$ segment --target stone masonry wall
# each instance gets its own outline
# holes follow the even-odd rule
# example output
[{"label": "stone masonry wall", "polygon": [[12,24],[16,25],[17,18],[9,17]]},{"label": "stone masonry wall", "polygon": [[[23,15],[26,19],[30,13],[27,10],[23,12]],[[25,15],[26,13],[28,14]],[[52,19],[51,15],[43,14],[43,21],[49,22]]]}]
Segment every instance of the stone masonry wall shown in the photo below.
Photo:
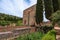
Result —
[{"label": "stone masonry wall", "polygon": [[0,32],[0,40],[11,40],[16,38],[20,36],[21,35],[27,34],[30,33],[35,32],[35,27],[27,27],[23,28],[15,28],[14,30],[5,32]]},{"label": "stone masonry wall", "polygon": [[23,25],[34,25],[35,23],[35,15],[36,9],[36,5],[31,6],[33,7],[27,8],[28,9],[24,10],[23,17]]}]

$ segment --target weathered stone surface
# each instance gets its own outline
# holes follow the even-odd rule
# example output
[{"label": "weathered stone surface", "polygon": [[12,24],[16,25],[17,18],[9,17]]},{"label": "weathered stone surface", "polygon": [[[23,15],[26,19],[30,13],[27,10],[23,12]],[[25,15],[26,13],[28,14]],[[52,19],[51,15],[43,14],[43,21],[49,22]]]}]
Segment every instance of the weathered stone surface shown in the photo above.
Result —
[{"label": "weathered stone surface", "polygon": [[35,15],[36,9],[36,5],[34,5],[24,10],[23,15],[23,25],[34,25],[35,23]]},{"label": "weathered stone surface", "polygon": [[56,27],[58,26],[54,27],[54,28],[56,31],[56,40],[60,40],[60,27]]},{"label": "weathered stone surface", "polygon": [[21,35],[33,32],[35,32],[35,28],[33,27],[26,27],[24,28],[15,28],[14,30],[5,32],[0,32],[0,40],[4,40],[7,39],[5,40],[11,39],[9,40],[19,37]]}]

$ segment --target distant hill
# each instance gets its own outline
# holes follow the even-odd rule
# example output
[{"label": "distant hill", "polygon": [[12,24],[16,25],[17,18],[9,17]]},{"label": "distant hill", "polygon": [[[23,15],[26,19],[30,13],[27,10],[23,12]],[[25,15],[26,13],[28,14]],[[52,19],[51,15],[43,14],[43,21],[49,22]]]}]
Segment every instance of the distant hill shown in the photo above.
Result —
[{"label": "distant hill", "polygon": [[14,24],[17,25],[21,25],[22,21],[22,18],[15,16],[10,15],[2,13],[0,13],[0,25],[2,26]]}]

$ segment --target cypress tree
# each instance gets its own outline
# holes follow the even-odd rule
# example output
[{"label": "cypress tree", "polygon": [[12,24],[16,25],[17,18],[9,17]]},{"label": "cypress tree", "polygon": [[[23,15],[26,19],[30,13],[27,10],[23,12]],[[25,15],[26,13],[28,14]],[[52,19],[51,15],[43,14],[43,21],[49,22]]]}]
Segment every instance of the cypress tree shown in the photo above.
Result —
[{"label": "cypress tree", "polygon": [[43,5],[42,0],[37,0],[36,11],[36,23],[39,24],[40,24],[41,21],[42,23],[43,17]]},{"label": "cypress tree", "polygon": [[58,10],[59,10],[59,5],[58,0],[52,0],[53,4],[54,13],[55,12]]},{"label": "cypress tree", "polygon": [[58,0],[59,9],[60,11],[60,0]]},{"label": "cypress tree", "polygon": [[46,18],[50,20],[50,17],[53,11],[53,9],[52,0],[44,0],[45,10]]}]

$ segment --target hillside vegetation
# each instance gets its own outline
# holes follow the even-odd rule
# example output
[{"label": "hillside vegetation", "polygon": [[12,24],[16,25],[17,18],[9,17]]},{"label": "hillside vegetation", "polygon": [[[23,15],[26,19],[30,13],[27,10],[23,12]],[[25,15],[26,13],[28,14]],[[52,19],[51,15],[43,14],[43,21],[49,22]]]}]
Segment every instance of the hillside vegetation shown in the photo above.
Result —
[{"label": "hillside vegetation", "polygon": [[5,13],[0,13],[0,26],[2,26],[14,24],[17,26],[20,26],[22,23],[22,18],[10,15],[4,14]]}]

